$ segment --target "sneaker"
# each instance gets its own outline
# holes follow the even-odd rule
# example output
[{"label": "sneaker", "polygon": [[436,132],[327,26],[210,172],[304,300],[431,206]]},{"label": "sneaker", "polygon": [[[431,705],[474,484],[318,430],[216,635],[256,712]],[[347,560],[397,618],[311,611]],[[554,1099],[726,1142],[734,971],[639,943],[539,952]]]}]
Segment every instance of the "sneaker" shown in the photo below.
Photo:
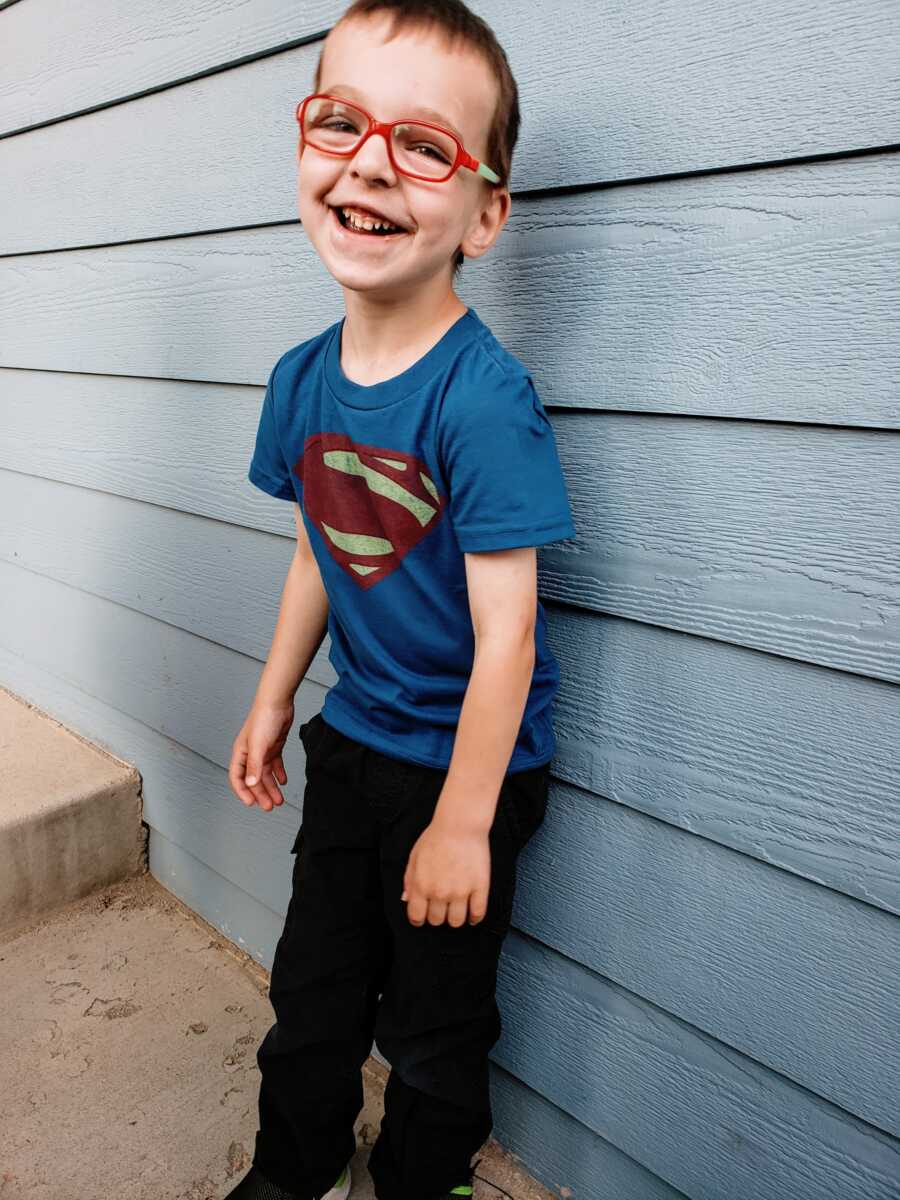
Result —
[{"label": "sneaker", "polygon": [[[226,1200],[296,1200],[295,1194],[288,1192],[266,1178],[255,1165],[251,1165],[250,1169],[234,1190],[228,1193]],[[351,1175],[349,1161],[335,1184],[320,1200],[348,1200],[351,1188]]]},{"label": "sneaker", "polygon": [[322,1198],[322,1200],[347,1200],[350,1194],[352,1184],[350,1168],[349,1162],[334,1185]]}]

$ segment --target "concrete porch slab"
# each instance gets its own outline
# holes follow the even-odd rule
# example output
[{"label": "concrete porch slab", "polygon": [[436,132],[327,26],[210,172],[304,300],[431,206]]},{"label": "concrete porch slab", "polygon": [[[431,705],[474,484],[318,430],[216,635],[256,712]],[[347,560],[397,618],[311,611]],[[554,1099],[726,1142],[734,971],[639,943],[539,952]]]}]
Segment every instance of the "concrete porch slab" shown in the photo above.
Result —
[{"label": "concrete porch slab", "polygon": [[[0,1028],[0,1200],[218,1200],[234,1187],[251,1162],[257,1119],[258,1069],[254,1052],[274,1018],[267,996],[269,973],[147,874],[124,880],[54,912],[26,928],[0,935],[0,976],[3,980],[4,1019]],[[552,1200],[554,1194],[537,1184],[491,1138],[481,1152],[475,1200]],[[386,1068],[371,1056],[364,1071],[365,1105],[357,1121],[351,1200],[373,1200],[366,1162],[381,1119]]]}]

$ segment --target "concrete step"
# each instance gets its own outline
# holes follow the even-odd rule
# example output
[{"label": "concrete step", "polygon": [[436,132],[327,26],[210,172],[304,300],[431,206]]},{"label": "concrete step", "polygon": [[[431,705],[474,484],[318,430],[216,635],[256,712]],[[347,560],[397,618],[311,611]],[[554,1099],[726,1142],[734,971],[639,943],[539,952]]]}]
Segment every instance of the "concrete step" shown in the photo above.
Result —
[{"label": "concrete step", "polygon": [[0,688],[0,930],[7,933],[57,908],[144,870],[146,837],[141,821],[141,778],[136,768],[88,742],[15,694]]}]

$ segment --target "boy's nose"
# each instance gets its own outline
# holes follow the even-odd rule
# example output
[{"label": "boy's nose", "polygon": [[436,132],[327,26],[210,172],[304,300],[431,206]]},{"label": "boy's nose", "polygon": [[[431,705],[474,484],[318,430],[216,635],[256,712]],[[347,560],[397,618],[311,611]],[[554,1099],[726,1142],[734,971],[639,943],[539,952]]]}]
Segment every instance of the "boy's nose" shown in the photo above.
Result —
[{"label": "boy's nose", "polygon": [[350,165],[356,168],[369,177],[372,173],[395,175],[394,167],[391,162],[386,139],[383,135],[373,132],[366,137],[349,161]]}]

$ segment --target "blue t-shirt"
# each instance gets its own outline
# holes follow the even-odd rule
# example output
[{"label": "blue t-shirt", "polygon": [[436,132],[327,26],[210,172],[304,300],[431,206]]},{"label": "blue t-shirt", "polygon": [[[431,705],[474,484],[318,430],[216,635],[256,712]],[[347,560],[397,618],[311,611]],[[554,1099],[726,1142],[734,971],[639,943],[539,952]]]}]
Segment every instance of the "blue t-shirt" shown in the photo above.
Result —
[{"label": "blue t-shirt", "polygon": [[[358,741],[394,757],[444,769],[449,766],[462,704],[472,669],[475,647],[463,553],[535,546],[574,536],[575,531],[553,430],[526,366],[504,349],[471,306],[427,353],[398,376],[366,387],[347,379],[339,362],[343,319],[282,355],[269,375],[248,479],[268,494],[299,503],[329,602],[330,660],[339,679],[327,692],[321,714],[329,724]],[[535,631],[536,667],[508,772],[548,763],[556,748],[550,711],[559,682],[559,666],[547,644],[544,608],[538,601]]]}]

